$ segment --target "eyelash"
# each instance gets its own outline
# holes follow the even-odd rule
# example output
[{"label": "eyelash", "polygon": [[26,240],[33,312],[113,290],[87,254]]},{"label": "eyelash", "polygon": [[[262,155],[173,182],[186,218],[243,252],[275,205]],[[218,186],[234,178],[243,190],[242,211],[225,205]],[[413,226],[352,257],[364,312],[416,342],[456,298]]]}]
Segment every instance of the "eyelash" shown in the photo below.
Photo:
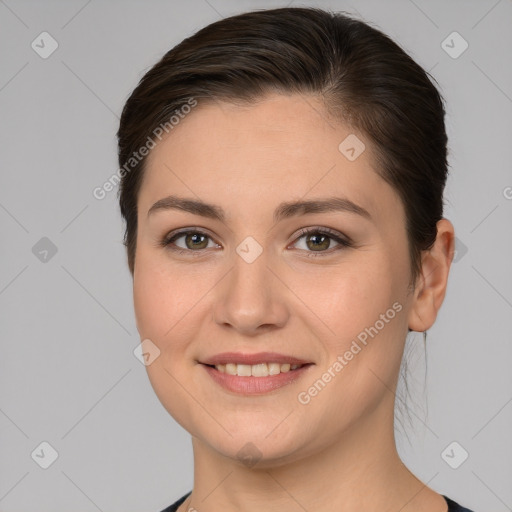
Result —
[{"label": "eyelash", "polygon": [[[295,244],[300,238],[310,234],[315,234],[326,235],[340,245],[333,250],[329,249],[325,251],[307,251],[307,257],[320,257],[323,255],[332,253],[345,248],[349,248],[354,246],[353,242],[348,237],[345,239],[340,237],[340,235],[336,231],[326,228],[312,227],[314,228],[302,228],[299,232],[295,240]],[[170,245],[175,241],[181,237],[188,234],[196,234],[203,235],[213,240],[208,234],[198,229],[186,229],[166,236],[161,242],[160,245],[179,254],[188,254],[192,253],[195,257],[201,255],[204,251],[204,249],[195,251],[189,249],[185,249]]]}]

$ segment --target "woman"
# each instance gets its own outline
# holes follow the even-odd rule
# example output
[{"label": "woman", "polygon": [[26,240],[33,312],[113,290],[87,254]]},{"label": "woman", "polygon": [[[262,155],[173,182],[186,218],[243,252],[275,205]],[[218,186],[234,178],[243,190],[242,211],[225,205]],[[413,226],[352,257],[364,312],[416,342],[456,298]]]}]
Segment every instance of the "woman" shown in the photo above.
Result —
[{"label": "woman", "polygon": [[121,170],[120,207],[126,223],[125,242],[133,283],[135,315],[144,349],[149,380],[164,407],[192,436],[194,459],[194,489],[164,511],[185,512],[286,510],[440,512],[469,510],[425,485],[404,466],[397,452],[393,433],[395,392],[407,333],[432,327],[444,299],[454,248],[454,226],[442,216],[447,167],[443,100],[423,69],[383,33],[358,20],[312,8],[285,8],[242,14],[213,23],[170,50],[142,79],[124,107],[118,133]]}]

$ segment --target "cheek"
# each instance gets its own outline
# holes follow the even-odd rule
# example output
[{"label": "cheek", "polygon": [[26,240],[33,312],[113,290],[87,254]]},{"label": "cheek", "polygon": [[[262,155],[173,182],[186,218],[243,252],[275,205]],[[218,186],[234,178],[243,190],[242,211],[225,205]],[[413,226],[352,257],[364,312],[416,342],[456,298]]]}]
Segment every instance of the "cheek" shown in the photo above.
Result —
[{"label": "cheek", "polygon": [[133,283],[133,297],[135,314],[137,326],[141,339],[149,338],[158,346],[164,356],[171,361],[171,352],[175,355],[186,348],[189,340],[193,339],[204,315],[204,306],[206,302],[201,300],[204,295],[214,284],[212,273],[206,272],[193,271],[189,268],[181,267],[171,265],[166,257],[141,250],[141,256],[136,264]]},{"label": "cheek", "polygon": [[170,314],[168,318],[165,312],[175,311],[164,286],[162,284],[162,279],[158,279],[158,274],[153,271],[143,268],[142,270],[140,265],[138,270],[134,276],[133,293],[134,307],[137,325],[141,338],[159,338],[171,325],[166,325],[167,321],[171,321]]},{"label": "cheek", "polygon": [[188,323],[179,319],[186,320],[187,300],[184,287],[186,279],[157,266],[158,262],[146,260],[141,257],[137,262],[136,270],[134,273],[133,290],[134,307],[138,331],[141,340],[150,339],[158,348],[161,354],[151,363],[145,367],[151,384],[156,395],[166,410],[185,428],[189,430],[194,426],[181,423],[190,416],[186,409],[190,406],[187,396],[183,392],[182,387],[176,382],[185,382],[188,376],[182,363],[186,346],[187,335],[183,330]]},{"label": "cheek", "polygon": [[334,265],[328,269],[311,267],[302,273],[296,268],[290,278],[294,280],[293,289],[306,307],[329,329],[330,335],[334,335],[341,340],[345,340],[370,323],[374,323],[399,297],[398,292],[402,286],[395,281],[401,277],[394,274],[390,256],[377,251],[363,253],[354,253],[354,257],[338,265]]},{"label": "cheek", "polygon": [[[328,358],[309,383],[314,388],[317,378],[327,383],[328,391],[319,393],[314,399],[320,410],[330,411],[324,422],[332,424],[331,414],[335,419],[334,425],[339,425],[349,417],[357,418],[365,409],[375,407],[393,386],[400,364],[403,348],[401,341],[403,335],[405,312],[403,297],[399,292],[400,286],[396,281],[401,276],[391,274],[392,264],[386,264],[385,257],[377,262],[374,258],[372,265],[362,265],[350,270],[339,268],[334,270],[327,276],[317,275],[313,287],[302,284],[299,296],[306,296],[306,289],[313,290],[306,302],[321,321],[315,321],[326,335],[321,336]],[[333,413],[332,402],[339,412]],[[308,389],[315,393],[313,388],[302,390],[309,393]]]},{"label": "cheek", "polygon": [[175,273],[171,275],[169,271],[154,258],[150,258],[142,251],[137,255],[138,259],[135,268],[133,283],[133,298],[136,321],[140,336],[157,340],[159,345],[165,339],[172,334],[172,328],[183,314],[184,304],[187,300],[186,288],[180,281],[180,277]]},{"label": "cheek", "polygon": [[[323,334],[319,336],[322,340],[328,356],[327,368],[335,362],[338,356],[344,356],[344,368],[332,389],[338,386],[353,389],[359,399],[377,392],[375,385],[380,383],[371,370],[383,381],[391,385],[400,363],[403,349],[401,342],[404,333],[405,315],[404,293],[406,276],[402,275],[402,266],[397,264],[396,255],[385,251],[369,251],[357,253],[356,259],[345,265],[333,266],[329,272],[317,271],[306,279],[297,280],[295,289],[309,309],[315,313],[314,321]],[[346,397],[345,405],[349,406],[350,399]]]}]

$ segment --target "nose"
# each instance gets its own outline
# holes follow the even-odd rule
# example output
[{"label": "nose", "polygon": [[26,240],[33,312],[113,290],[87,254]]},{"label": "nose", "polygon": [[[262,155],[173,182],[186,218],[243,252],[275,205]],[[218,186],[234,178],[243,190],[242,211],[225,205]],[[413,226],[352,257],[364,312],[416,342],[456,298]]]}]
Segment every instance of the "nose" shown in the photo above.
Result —
[{"label": "nose", "polygon": [[214,320],[219,326],[233,328],[238,332],[247,336],[253,336],[283,327],[289,318],[289,310],[286,303],[286,287],[281,280],[276,278],[276,270],[269,268],[269,262],[265,251],[254,261],[249,263],[237,254],[234,259],[233,267],[215,289]]}]

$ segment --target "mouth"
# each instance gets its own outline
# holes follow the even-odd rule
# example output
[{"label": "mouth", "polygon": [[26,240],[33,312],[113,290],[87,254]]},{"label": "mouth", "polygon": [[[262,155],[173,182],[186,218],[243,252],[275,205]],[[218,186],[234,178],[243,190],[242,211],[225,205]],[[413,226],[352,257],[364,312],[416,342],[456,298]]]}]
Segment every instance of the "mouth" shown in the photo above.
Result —
[{"label": "mouth", "polygon": [[240,363],[212,364],[204,364],[208,367],[218,371],[219,373],[241,377],[255,377],[259,378],[273,376],[295,371],[307,366],[311,366],[313,363],[298,364],[288,363],[270,362],[266,363],[254,364],[253,365]]},{"label": "mouth", "polygon": [[238,352],[226,352],[198,361],[199,366],[203,367],[210,378],[224,390],[233,393],[245,395],[259,395],[273,391],[293,383],[308,373],[308,369],[316,364],[312,362],[289,355],[272,352],[262,352],[253,354]]}]

